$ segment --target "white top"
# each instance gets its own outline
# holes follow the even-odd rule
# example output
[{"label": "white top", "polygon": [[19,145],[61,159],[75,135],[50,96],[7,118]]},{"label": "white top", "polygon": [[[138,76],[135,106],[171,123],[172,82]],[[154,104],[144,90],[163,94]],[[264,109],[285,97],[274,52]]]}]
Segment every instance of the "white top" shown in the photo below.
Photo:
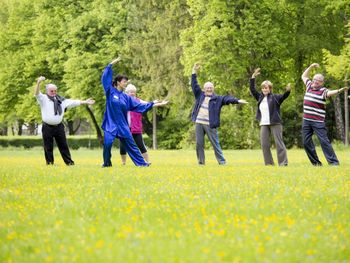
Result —
[{"label": "white top", "polygon": [[39,105],[40,105],[42,118],[43,122],[44,122],[50,125],[57,125],[61,123],[63,119],[64,113],[66,108],[70,108],[75,107],[81,105],[80,100],[76,100],[66,99],[61,103],[62,110],[62,114],[60,115],[55,115],[54,110],[54,102],[49,99],[45,93],[45,95],[40,92],[39,93],[39,94],[35,96]]},{"label": "white top", "polygon": [[261,113],[261,117],[260,126],[265,125],[270,125],[270,117],[268,104],[267,100],[267,96],[265,96],[263,100],[261,102],[259,106],[259,109]]}]

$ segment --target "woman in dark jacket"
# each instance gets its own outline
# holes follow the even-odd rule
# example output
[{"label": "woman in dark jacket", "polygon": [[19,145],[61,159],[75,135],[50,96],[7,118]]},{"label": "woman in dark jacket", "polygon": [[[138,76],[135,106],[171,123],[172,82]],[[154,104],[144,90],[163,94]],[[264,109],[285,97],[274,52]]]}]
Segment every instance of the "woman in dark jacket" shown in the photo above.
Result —
[{"label": "woman in dark jacket", "polygon": [[258,107],[256,117],[260,124],[260,138],[263,154],[265,165],[274,165],[270,147],[270,135],[272,132],[276,146],[278,163],[280,166],[284,166],[288,165],[287,153],[285,145],[283,141],[282,132],[282,123],[280,111],[280,106],[285,99],[289,96],[291,88],[290,84],[287,85],[285,94],[272,94],[272,83],[267,80],[263,81],[261,85],[261,92],[257,92],[255,85],[255,77],[260,74],[260,67],[254,71],[254,72],[250,81],[250,91],[252,95],[258,102]]}]

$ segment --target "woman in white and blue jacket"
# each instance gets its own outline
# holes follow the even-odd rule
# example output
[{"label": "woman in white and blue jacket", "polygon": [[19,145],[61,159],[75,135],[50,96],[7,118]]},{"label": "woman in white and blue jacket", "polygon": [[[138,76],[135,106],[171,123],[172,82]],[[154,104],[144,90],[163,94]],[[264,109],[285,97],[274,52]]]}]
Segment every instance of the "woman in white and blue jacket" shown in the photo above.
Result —
[{"label": "woman in white and blue jacket", "polygon": [[282,130],[282,123],[280,111],[280,106],[282,103],[290,94],[291,87],[290,84],[287,85],[285,93],[281,94],[272,94],[272,83],[267,80],[263,81],[261,85],[261,92],[257,92],[255,85],[255,77],[260,74],[260,68],[257,68],[252,75],[250,82],[250,90],[251,94],[258,102],[258,106],[256,115],[256,119],[259,121],[260,127],[260,138],[263,154],[265,165],[274,165],[270,147],[270,136],[272,132],[276,146],[278,162],[279,166],[287,166],[288,164],[287,154],[286,147],[283,141]]},{"label": "woman in white and blue jacket", "polygon": [[216,95],[214,92],[214,85],[210,82],[206,82],[204,85],[204,92],[200,87],[197,81],[197,73],[200,67],[200,66],[197,62],[193,67],[191,84],[193,93],[195,97],[195,103],[192,115],[192,121],[196,123],[195,129],[196,137],[196,150],[198,162],[199,165],[205,165],[204,142],[204,135],[207,134],[209,140],[213,146],[216,158],[219,164],[222,165],[226,164],[219,141],[218,136],[217,129],[220,125],[220,114],[222,106],[232,104],[246,104],[246,100],[238,99],[230,95],[222,96]]}]

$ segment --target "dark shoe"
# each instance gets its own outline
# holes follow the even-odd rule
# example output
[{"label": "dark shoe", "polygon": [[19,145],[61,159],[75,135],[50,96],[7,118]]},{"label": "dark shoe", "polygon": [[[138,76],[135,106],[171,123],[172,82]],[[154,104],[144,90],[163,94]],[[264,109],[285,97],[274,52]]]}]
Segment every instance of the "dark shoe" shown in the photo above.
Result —
[{"label": "dark shoe", "polygon": [[74,166],[76,164],[73,162],[65,164],[68,166]]},{"label": "dark shoe", "polygon": [[102,168],[105,168],[112,167],[111,163],[110,165],[106,165],[104,164],[103,163]]}]

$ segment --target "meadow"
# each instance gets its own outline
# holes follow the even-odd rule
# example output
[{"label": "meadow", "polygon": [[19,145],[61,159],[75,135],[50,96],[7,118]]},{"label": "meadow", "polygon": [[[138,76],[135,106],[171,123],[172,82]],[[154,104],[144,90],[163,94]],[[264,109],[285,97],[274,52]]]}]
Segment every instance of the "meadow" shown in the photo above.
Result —
[{"label": "meadow", "polygon": [[[342,166],[332,167],[327,165],[316,167],[311,166],[303,150],[295,149],[288,151],[289,167],[264,167],[260,150],[237,150],[223,151],[228,163],[225,167],[217,165],[212,150],[206,152],[207,166],[197,166],[194,150],[169,151],[150,151],[152,165],[147,168],[134,167],[129,158],[126,166],[122,166],[117,149],[113,151],[113,168],[101,168],[102,151],[82,149],[71,151],[76,166],[68,167],[64,165],[57,151],[55,151],[56,166],[45,166],[42,148],[29,150],[0,149],[0,262],[350,262],[350,150],[345,148],[335,149]],[[318,149],[319,156],[325,165],[322,151]]]}]

